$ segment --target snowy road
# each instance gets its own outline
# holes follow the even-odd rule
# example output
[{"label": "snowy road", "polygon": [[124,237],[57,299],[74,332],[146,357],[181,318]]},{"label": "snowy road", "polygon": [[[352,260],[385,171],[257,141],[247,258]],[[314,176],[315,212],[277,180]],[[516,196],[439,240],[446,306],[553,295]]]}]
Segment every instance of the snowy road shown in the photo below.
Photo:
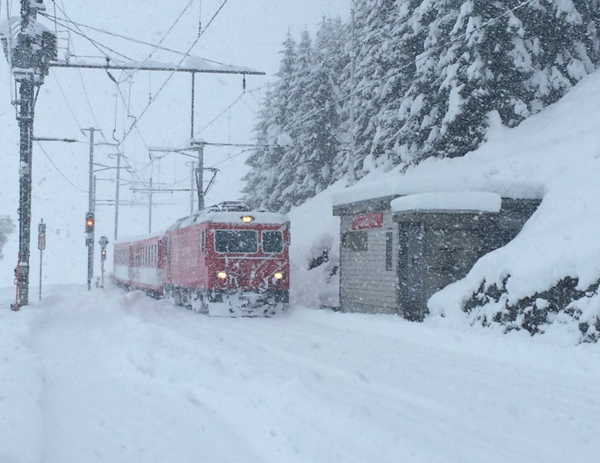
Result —
[{"label": "snowy road", "polygon": [[600,349],[596,346],[564,346],[477,330],[459,330],[430,324],[412,324],[397,317],[342,314],[297,308],[280,317],[268,319],[220,319],[199,315],[135,293],[126,295],[116,290],[90,294],[74,286],[50,293],[43,302],[16,314],[0,309],[0,395],[0,463],[131,462],[426,462],[544,462],[593,461],[600,451]]}]

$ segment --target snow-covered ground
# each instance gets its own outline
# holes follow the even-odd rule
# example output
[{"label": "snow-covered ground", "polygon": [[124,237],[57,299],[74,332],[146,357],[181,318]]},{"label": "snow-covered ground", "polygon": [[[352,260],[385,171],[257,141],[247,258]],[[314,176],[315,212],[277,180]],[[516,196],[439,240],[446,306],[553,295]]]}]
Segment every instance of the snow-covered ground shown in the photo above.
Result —
[{"label": "snow-covered ground", "polygon": [[[460,301],[486,277],[492,281],[511,273],[514,297],[542,289],[568,273],[588,285],[600,273],[598,237],[598,113],[595,102],[600,85],[598,72],[582,82],[565,99],[512,131],[495,123],[484,147],[460,159],[428,161],[404,175],[375,169],[370,176],[340,196],[350,200],[400,187],[409,193],[464,192],[467,182],[470,191],[543,195],[543,204],[513,244],[481,260],[468,278],[438,293],[431,308],[447,317],[430,317],[422,324],[410,323],[396,316],[344,314],[310,308],[336,304],[337,282],[333,271],[339,247],[338,219],[331,215],[331,196],[345,188],[344,180],[292,212],[292,308],[284,315],[268,319],[213,319],[115,288],[88,291],[71,283],[85,280],[84,214],[87,206],[87,146],[45,148],[53,162],[35,145],[33,226],[43,217],[48,225],[48,248],[44,255],[44,299],[37,303],[37,252],[32,255],[31,305],[16,313],[7,310],[15,292],[10,286],[16,255],[16,233],[11,236],[0,266],[0,463],[143,462],[398,462],[489,463],[594,461],[600,453],[600,351],[597,344],[576,345],[576,334],[560,327],[542,336],[473,327],[461,316]],[[300,12],[320,16],[319,1],[289,3],[284,7],[274,0],[258,1],[224,11],[221,35],[201,44],[199,53],[231,62],[273,72],[287,26],[284,19]],[[75,105],[73,121],[56,82],[64,82],[75,97],[80,76],[50,75],[40,97],[36,129],[39,136],[79,136],[78,128],[97,125],[85,104]],[[0,105],[1,145],[10,156],[0,170],[0,215],[17,208],[18,133],[7,84]],[[109,1],[111,6],[97,12],[99,25],[133,35],[156,41],[165,25],[163,12],[176,13],[171,4],[148,11],[148,22],[132,21],[142,3]],[[188,134],[188,100],[164,98],[162,110],[146,119],[150,144],[180,143]],[[235,152],[221,155],[207,150],[206,163],[224,168],[210,201],[236,198],[244,168]],[[206,100],[205,78],[198,96],[203,101],[201,126],[209,122],[241,93],[217,80],[223,91]],[[97,116],[108,140],[113,126],[115,92],[105,75],[90,98],[102,100]],[[188,195],[155,213],[155,228],[163,228],[188,211]],[[146,210],[122,213],[122,236],[146,232]],[[220,119],[219,127],[204,136],[226,142],[237,127],[235,116]],[[98,209],[98,235],[112,233],[112,209]],[[74,18],[90,23],[90,2],[71,6]],[[135,165],[145,165],[148,155],[143,148],[135,158],[133,141],[125,151]],[[328,248],[330,262],[308,272],[308,263]],[[143,83],[144,99],[162,83],[136,76]],[[259,104],[260,92],[246,92],[246,104]],[[214,12],[221,2],[204,2],[205,12]],[[0,64],[0,78],[9,84],[7,65]],[[598,313],[598,296],[589,303],[589,312]],[[174,47],[194,38],[180,33]],[[97,154],[101,162],[114,162],[107,152]],[[248,133],[253,116],[245,115],[243,125]],[[167,113],[184,114],[170,121],[162,115]],[[100,192],[112,198],[111,185]],[[260,42],[272,47],[271,59]],[[186,180],[187,168],[174,181]],[[258,36],[252,46],[243,39]],[[231,158],[231,166],[219,162]]]},{"label": "snow-covered ground", "polygon": [[136,293],[127,294],[114,287],[89,293],[81,286],[49,287],[43,301],[15,313],[7,309],[13,291],[0,291],[0,463],[128,462],[274,462],[354,462],[493,463],[594,461],[600,451],[600,353],[595,345],[561,346],[518,334],[508,336],[495,332],[437,326],[435,320],[418,325],[395,316],[348,314],[294,307],[282,316],[266,319],[237,319],[209,318]]}]

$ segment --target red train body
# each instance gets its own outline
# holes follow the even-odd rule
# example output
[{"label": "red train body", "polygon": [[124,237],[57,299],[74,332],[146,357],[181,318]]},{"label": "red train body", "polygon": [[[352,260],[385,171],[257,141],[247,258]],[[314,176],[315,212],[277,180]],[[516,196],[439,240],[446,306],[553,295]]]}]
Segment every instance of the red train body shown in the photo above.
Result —
[{"label": "red train body", "polygon": [[274,314],[285,306],[289,299],[289,253],[290,231],[289,222],[284,215],[250,210],[236,202],[216,206],[180,220],[164,233],[133,240],[120,240],[115,244],[114,261],[114,277],[117,283],[130,288],[143,290],[155,296],[170,298],[174,303],[215,315],[263,315]]}]

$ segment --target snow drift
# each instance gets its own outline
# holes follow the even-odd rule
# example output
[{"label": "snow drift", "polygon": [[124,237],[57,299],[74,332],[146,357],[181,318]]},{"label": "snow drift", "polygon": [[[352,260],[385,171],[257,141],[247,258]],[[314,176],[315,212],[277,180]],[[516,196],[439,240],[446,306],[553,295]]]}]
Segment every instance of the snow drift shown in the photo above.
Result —
[{"label": "snow drift", "polygon": [[600,328],[600,298],[598,294],[598,281],[600,277],[600,218],[596,212],[600,203],[600,189],[596,186],[600,173],[600,141],[597,136],[597,129],[600,125],[600,114],[597,110],[596,96],[600,90],[600,73],[596,72],[585,79],[560,101],[512,129],[504,127],[495,113],[490,113],[490,127],[484,145],[461,158],[443,159],[429,159],[403,172],[398,167],[388,172],[376,171],[366,177],[354,187],[335,194],[333,201],[337,204],[396,194],[416,194],[436,192],[491,192],[505,197],[543,198],[542,204],[517,237],[508,245],[485,256],[476,264],[466,278],[435,294],[429,301],[430,315],[486,324],[500,323],[511,329],[525,328],[532,333],[546,332],[551,324],[566,324],[582,331],[585,340],[594,340]]}]

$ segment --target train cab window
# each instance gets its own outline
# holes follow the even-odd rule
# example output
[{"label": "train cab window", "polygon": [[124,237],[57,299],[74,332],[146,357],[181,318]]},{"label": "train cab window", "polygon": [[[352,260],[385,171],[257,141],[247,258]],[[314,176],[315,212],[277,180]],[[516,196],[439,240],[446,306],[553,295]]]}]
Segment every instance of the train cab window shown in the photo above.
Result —
[{"label": "train cab window", "polygon": [[264,253],[268,253],[277,254],[283,252],[283,233],[280,231],[262,231],[262,249]]},{"label": "train cab window", "polygon": [[258,241],[257,232],[252,230],[216,230],[214,234],[215,251],[221,253],[256,253],[258,249]]}]

